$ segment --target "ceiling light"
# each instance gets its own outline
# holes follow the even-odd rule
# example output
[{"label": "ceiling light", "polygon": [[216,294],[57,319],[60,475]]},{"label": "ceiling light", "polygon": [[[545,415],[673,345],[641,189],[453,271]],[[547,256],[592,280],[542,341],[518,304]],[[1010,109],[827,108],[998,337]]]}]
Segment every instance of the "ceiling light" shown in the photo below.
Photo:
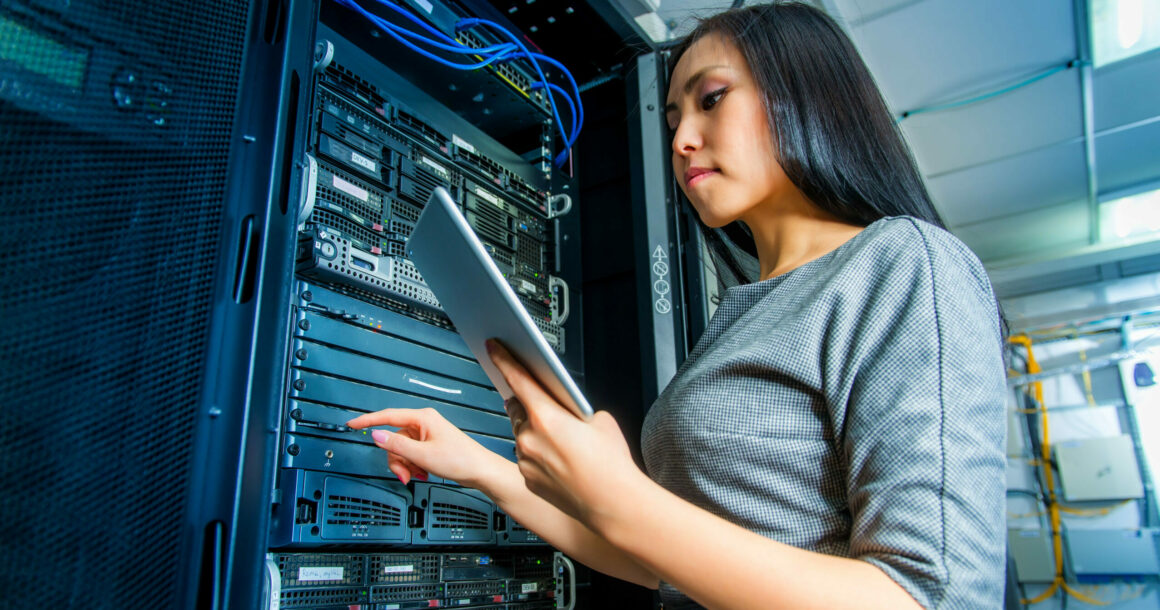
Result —
[{"label": "ceiling light", "polygon": [[1089,0],[1089,22],[1091,33],[1091,46],[1093,62],[1096,68],[1160,48],[1160,0]]},{"label": "ceiling light", "polygon": [[1144,19],[1144,8],[1142,0],[1118,0],[1117,7],[1117,36],[1120,47],[1124,49],[1129,49],[1139,41],[1143,33]]},{"label": "ceiling light", "polygon": [[1101,241],[1118,241],[1142,235],[1160,232],[1160,189],[1150,191],[1101,203],[1100,208]]}]

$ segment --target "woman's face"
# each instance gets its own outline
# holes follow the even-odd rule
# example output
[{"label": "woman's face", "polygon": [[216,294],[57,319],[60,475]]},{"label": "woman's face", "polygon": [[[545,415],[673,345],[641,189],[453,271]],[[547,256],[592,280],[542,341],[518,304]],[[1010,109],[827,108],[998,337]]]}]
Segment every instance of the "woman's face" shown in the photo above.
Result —
[{"label": "woman's face", "polygon": [[666,104],[666,121],[674,133],[672,144],[674,174],[704,223],[711,227],[720,227],[736,220],[751,217],[767,202],[776,202],[787,189],[795,189],[776,161],[772,139],[761,96],[743,56],[733,43],[718,34],[709,34],[694,42],[681,57],[674,69]]}]

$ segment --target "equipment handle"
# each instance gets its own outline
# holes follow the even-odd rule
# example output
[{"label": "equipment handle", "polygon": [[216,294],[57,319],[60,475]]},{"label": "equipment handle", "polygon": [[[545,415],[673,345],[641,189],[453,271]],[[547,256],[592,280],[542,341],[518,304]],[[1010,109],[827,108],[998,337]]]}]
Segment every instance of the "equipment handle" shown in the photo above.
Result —
[{"label": "equipment handle", "polygon": [[560,288],[562,293],[561,297],[556,303],[563,302],[563,314],[559,313],[560,307],[558,306],[552,309],[552,323],[556,325],[561,325],[568,319],[570,312],[570,296],[568,284],[563,279],[553,276],[549,276],[549,291],[554,293],[555,289]]},{"label": "equipment handle", "polygon": [[574,564],[570,559],[560,552],[554,553],[554,565],[558,573],[562,571],[567,571],[568,589],[567,604],[562,610],[574,610],[576,603],[576,572]]}]

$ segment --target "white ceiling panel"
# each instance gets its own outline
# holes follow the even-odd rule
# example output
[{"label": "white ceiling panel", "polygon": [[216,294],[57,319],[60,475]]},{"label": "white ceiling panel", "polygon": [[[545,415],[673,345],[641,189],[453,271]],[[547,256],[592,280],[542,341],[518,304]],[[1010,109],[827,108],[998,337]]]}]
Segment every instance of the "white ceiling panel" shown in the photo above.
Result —
[{"label": "white ceiling panel", "polygon": [[927,0],[832,0],[832,4],[839,12],[844,22],[853,24],[862,23],[889,13]]},{"label": "white ceiling panel", "polygon": [[900,123],[915,153],[924,174],[930,176],[1016,154],[1079,137],[1083,134],[1082,112],[1078,71],[1066,70],[1011,93],[971,105],[945,111],[916,115]]},{"label": "white ceiling panel", "polygon": [[1095,70],[1093,107],[1095,116],[1095,130],[1100,131],[1125,125],[1156,116],[1160,113],[1160,52],[1153,52],[1148,54],[1106,66]]},{"label": "white ceiling panel", "polygon": [[661,0],[656,13],[670,28],[674,37],[683,36],[695,28],[700,19],[709,17],[728,8],[732,5],[732,0]]},{"label": "white ceiling panel", "polygon": [[942,175],[926,181],[936,205],[949,225],[953,227],[1042,208],[1063,202],[1084,198],[1087,191],[1084,151],[1081,141],[1037,150],[996,162]]},{"label": "white ceiling panel", "polygon": [[1087,201],[1078,200],[1047,208],[952,229],[953,233],[962,240],[985,262],[998,261],[1017,257],[1056,251],[1063,251],[1087,245],[1089,235]]},{"label": "white ceiling panel", "polygon": [[901,111],[960,98],[1008,84],[1052,65],[1061,64],[1076,56],[1072,4],[1055,0],[1022,0],[1015,2],[1000,0],[924,0],[853,28],[851,34],[895,111]]},{"label": "white ceiling panel", "polygon": [[1103,136],[1096,139],[1096,163],[1099,189],[1101,193],[1108,193],[1157,181],[1160,177],[1160,120],[1148,125]]}]

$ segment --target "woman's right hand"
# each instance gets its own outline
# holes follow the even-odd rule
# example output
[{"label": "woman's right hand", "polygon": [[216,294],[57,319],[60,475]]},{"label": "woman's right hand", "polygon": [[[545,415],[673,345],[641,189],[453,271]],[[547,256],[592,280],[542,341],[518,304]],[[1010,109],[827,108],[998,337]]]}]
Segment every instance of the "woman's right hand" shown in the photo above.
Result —
[{"label": "woman's right hand", "polygon": [[469,487],[477,487],[496,459],[505,461],[469,437],[432,408],[420,409],[387,409],[362,415],[348,422],[347,426],[356,429],[383,425],[398,428],[398,432],[377,429],[372,432],[375,444],[388,452],[388,467],[405,485],[413,478],[425,481],[429,473]]}]

